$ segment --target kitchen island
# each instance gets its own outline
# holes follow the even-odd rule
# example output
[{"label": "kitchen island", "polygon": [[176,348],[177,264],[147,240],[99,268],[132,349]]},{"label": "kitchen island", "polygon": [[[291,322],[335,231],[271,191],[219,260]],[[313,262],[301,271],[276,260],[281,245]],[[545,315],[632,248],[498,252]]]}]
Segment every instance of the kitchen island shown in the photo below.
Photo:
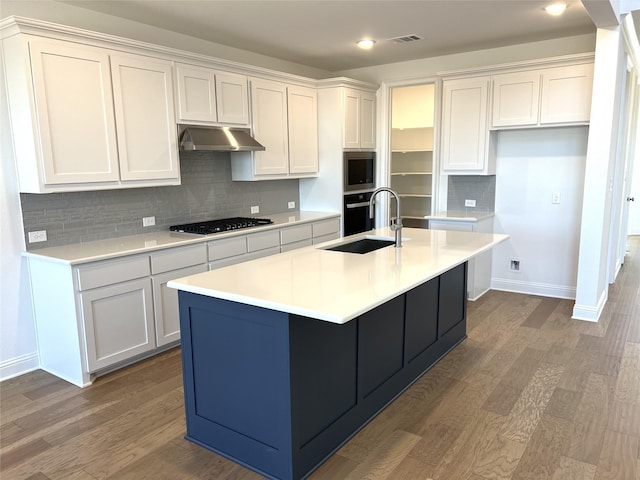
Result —
[{"label": "kitchen island", "polygon": [[509,238],[505,235],[411,229],[403,229],[403,248],[390,246],[363,254],[326,250],[367,236],[392,238],[392,232],[387,228],[172,281],[167,285],[179,291],[187,433],[186,438],[272,479],[303,479],[466,336],[466,261]]}]

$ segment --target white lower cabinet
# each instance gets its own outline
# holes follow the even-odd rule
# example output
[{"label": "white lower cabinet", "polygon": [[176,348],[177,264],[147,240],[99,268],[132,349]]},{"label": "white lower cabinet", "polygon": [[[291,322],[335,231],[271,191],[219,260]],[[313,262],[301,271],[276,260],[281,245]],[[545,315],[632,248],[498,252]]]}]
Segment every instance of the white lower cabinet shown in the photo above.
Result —
[{"label": "white lower cabinet", "polygon": [[155,349],[154,321],[149,259],[147,255],[125,257],[121,259],[93,263],[79,267],[76,271],[81,319],[86,352],[86,369],[90,373],[103,369],[130,358]]},{"label": "white lower cabinet", "polygon": [[[468,299],[473,301],[478,299],[490,289],[491,281],[491,275],[492,255],[491,250],[478,255],[468,262],[467,277],[467,293]],[[429,219],[429,228],[435,230],[463,231],[487,233],[492,233],[493,229],[493,217],[483,218],[479,220],[474,219],[464,220],[448,220],[444,218]]]},{"label": "white lower cabinet", "polygon": [[170,344],[180,339],[180,328],[177,290],[166,287],[168,282],[175,279],[193,275],[207,271],[206,264],[199,265],[152,276],[154,308],[155,308],[155,331],[156,343],[158,347]]},{"label": "white lower cabinet", "polygon": [[155,336],[157,348],[176,342],[180,339],[180,331],[178,301],[178,292],[174,289],[168,288],[166,284],[171,280],[207,271],[206,264],[207,256],[205,243],[190,246],[166,249],[150,254],[152,278],[155,326]]},{"label": "white lower cabinet", "polygon": [[170,280],[205,272],[212,269],[272,255],[339,237],[340,217],[336,217],[312,222],[307,222],[214,240],[205,240],[186,246],[170,247],[150,252],[72,265],[44,255],[29,255],[28,259],[35,320],[38,333],[38,349],[41,369],[81,387],[89,385],[95,375],[111,371],[178,344],[180,333],[177,291],[166,286]]},{"label": "white lower cabinet", "polygon": [[87,369],[90,373],[105,368],[132,357],[153,350],[156,346],[154,331],[153,307],[151,283],[148,277],[92,290],[80,293],[80,299],[85,336],[87,359]]}]

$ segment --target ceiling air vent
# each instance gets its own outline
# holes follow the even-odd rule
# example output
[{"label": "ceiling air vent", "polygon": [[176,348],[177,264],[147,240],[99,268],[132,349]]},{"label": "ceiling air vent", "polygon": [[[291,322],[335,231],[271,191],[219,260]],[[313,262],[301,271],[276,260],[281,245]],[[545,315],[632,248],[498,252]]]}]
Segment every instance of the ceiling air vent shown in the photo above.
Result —
[{"label": "ceiling air vent", "polygon": [[413,34],[393,38],[390,40],[395,43],[399,43],[399,44],[412,42],[422,40],[423,38],[417,35]]}]

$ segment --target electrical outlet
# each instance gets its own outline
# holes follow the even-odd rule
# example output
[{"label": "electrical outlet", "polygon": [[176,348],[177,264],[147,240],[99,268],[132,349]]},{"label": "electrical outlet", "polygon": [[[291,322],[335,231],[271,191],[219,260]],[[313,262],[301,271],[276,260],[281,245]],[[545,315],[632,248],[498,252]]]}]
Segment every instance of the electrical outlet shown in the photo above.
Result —
[{"label": "electrical outlet", "polygon": [[149,217],[143,217],[142,221],[143,223],[143,227],[155,226],[155,216],[151,216]]},{"label": "electrical outlet", "polygon": [[511,260],[510,263],[510,268],[512,271],[519,272],[520,270],[520,261],[516,260]]},{"label": "electrical outlet", "polygon": [[476,207],[476,200],[474,199],[465,199],[465,207]]},{"label": "electrical outlet", "polygon": [[561,198],[561,196],[560,192],[553,192],[552,195],[552,204],[560,204]]},{"label": "electrical outlet", "polygon": [[251,214],[258,214],[259,212],[259,206],[251,206]]},{"label": "electrical outlet", "polygon": [[288,209],[294,209],[295,207],[295,201],[292,201],[288,202]]},{"label": "electrical outlet", "polygon": [[43,242],[47,241],[47,235],[46,230],[43,230],[39,231],[28,232],[29,243],[32,243]]}]

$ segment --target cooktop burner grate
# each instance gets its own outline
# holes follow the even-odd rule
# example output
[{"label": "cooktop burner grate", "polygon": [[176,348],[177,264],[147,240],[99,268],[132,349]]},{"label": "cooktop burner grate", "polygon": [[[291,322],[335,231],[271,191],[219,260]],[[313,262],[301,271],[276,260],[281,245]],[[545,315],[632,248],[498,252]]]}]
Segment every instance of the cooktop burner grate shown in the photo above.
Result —
[{"label": "cooktop burner grate", "polygon": [[170,230],[178,232],[200,234],[204,235],[257,226],[265,225],[273,223],[271,219],[261,218],[237,217],[213,220],[180,225],[170,226]]}]

